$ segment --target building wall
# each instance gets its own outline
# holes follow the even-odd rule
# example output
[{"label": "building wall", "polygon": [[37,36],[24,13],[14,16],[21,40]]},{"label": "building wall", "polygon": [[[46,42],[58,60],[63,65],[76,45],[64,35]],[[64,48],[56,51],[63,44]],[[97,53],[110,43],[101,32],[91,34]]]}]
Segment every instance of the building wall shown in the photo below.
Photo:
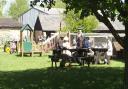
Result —
[{"label": "building wall", "polygon": [[19,41],[20,37],[20,29],[0,29],[0,45],[4,44],[6,41],[13,41],[11,40]]},{"label": "building wall", "polygon": [[43,13],[42,12],[33,8],[31,8],[31,9],[19,17],[19,21],[22,25],[29,24],[33,29],[37,18],[39,15],[39,14]]}]

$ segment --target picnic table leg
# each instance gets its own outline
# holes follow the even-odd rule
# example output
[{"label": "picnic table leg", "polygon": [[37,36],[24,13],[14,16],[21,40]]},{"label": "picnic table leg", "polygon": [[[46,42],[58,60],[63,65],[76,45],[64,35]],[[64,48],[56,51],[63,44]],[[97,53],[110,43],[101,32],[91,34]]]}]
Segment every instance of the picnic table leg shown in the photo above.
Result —
[{"label": "picnic table leg", "polygon": [[90,67],[90,63],[88,63],[88,67]]},{"label": "picnic table leg", "polygon": [[42,52],[41,51],[40,56],[42,56]]},{"label": "picnic table leg", "polygon": [[52,68],[53,66],[53,60],[52,62]]},{"label": "picnic table leg", "polygon": [[95,64],[99,64],[100,63],[99,58],[100,60],[100,54],[97,50],[95,53]]},{"label": "picnic table leg", "polygon": [[61,68],[65,67],[65,62],[62,58],[62,61],[60,63],[60,67],[63,67]]},{"label": "picnic table leg", "polygon": [[85,63],[83,58],[82,61],[82,66],[84,66],[84,62]]},{"label": "picnic table leg", "polygon": [[32,53],[30,53],[30,56],[32,56]]},{"label": "picnic table leg", "polygon": [[87,64],[89,68],[90,66],[90,58],[86,59],[87,60]]},{"label": "picnic table leg", "polygon": [[57,67],[57,62],[55,60],[55,67]]}]

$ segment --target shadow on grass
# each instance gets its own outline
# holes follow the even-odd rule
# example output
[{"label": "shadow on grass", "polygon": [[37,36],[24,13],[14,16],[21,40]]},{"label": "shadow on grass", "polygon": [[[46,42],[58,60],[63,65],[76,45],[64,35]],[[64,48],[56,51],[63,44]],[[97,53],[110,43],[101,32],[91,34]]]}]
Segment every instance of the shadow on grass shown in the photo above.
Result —
[{"label": "shadow on grass", "polygon": [[43,69],[39,69],[22,71],[12,72],[0,72],[0,89],[121,89],[123,78],[123,70],[120,68],[97,68],[91,67],[93,68],[82,67],[84,68],[77,68],[57,69],[53,68]]}]

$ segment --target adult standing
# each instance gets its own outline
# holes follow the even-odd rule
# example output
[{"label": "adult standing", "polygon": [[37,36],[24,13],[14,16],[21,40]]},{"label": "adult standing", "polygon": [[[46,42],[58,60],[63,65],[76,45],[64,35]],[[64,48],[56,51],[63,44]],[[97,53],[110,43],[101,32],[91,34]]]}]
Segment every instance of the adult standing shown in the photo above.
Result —
[{"label": "adult standing", "polygon": [[83,35],[81,30],[79,30],[77,34],[77,39],[76,40],[77,44],[77,48],[82,48],[83,46]]},{"label": "adult standing", "polygon": [[113,54],[113,50],[112,43],[109,37],[108,40],[108,50],[105,55],[104,64],[107,64],[105,63],[110,64],[110,59]]}]

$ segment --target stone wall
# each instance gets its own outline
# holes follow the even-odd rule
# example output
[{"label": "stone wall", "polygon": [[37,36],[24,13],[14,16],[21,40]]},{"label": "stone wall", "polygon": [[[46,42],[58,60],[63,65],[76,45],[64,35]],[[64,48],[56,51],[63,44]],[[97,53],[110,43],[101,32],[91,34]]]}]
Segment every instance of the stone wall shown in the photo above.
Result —
[{"label": "stone wall", "polygon": [[0,29],[0,45],[5,44],[6,41],[14,41],[12,40],[16,41],[19,41],[20,37],[20,29]]}]

